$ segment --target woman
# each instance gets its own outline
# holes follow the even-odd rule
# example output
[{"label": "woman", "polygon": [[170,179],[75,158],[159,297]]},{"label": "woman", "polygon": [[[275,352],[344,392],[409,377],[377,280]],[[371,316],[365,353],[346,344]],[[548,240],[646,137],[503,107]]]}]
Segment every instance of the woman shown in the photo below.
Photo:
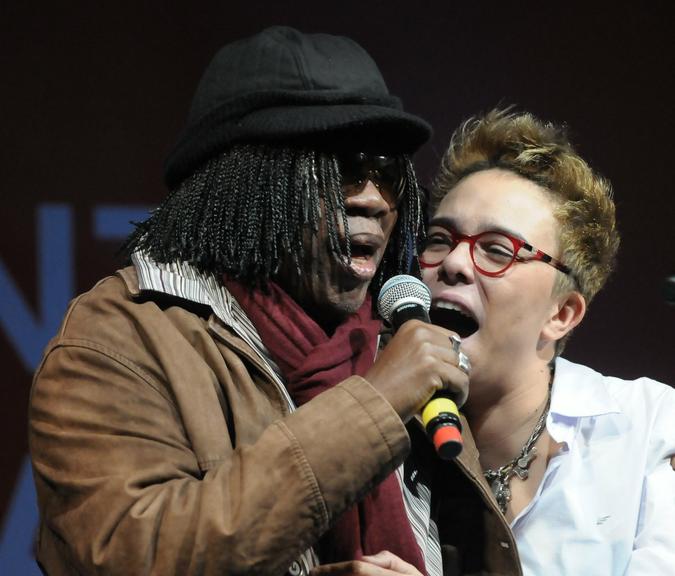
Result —
[{"label": "woman", "polygon": [[559,356],[570,333],[583,320],[588,304],[604,284],[612,268],[619,243],[610,185],[578,156],[559,127],[543,123],[530,115],[497,110],[466,122],[453,136],[430,199],[431,217],[428,237],[421,251],[422,278],[432,291],[432,321],[461,334],[463,351],[471,361],[470,396],[463,409],[478,449],[480,464],[498,504],[514,532],[525,574],[605,574],[671,574],[675,561],[675,476],[672,459],[675,452],[675,390],[645,377],[633,382],[603,376],[587,367],[569,362]]}]

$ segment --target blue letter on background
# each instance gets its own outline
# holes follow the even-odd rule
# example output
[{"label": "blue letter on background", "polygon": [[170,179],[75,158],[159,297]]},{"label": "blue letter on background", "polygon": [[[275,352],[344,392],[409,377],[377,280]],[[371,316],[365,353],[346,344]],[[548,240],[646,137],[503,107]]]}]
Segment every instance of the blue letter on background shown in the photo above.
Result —
[{"label": "blue letter on background", "polygon": [[[41,359],[42,351],[51,337],[55,335],[69,301],[73,296],[73,281],[72,210],[70,206],[62,204],[44,204],[39,206],[37,211],[38,261],[38,294],[37,311],[33,313],[0,259],[0,325],[17,352],[28,373],[32,373]],[[33,556],[33,537],[38,521],[38,514],[29,458],[25,457],[10,505],[5,517],[4,528],[0,542],[0,573],[10,575],[40,576],[40,572]]]},{"label": "blue letter on background", "polygon": [[[36,313],[31,310],[1,259],[0,262],[0,327],[7,335],[28,373],[32,373],[37,367],[47,342],[56,334],[68,303],[74,295],[74,280],[72,207],[64,204],[40,204],[37,211],[38,259],[38,299]],[[33,543],[38,517],[30,460],[27,456],[23,462],[11,501],[5,516],[0,539],[0,575],[38,576],[42,575],[34,559]],[[105,240],[122,240],[133,230],[130,221],[146,220],[150,208],[145,206],[105,206],[94,208],[94,233],[97,238]]]}]

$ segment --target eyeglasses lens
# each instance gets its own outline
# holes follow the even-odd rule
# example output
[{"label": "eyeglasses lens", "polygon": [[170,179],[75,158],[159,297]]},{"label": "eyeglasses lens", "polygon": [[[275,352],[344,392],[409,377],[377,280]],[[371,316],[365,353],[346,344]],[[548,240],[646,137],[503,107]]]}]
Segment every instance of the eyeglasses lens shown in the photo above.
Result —
[{"label": "eyeglasses lens", "polygon": [[514,259],[514,245],[510,238],[500,233],[494,232],[487,232],[476,237],[473,249],[473,256],[475,263],[478,268],[491,273],[497,273],[503,271],[510,266]]},{"label": "eyeglasses lens", "polygon": [[382,192],[391,195],[394,202],[398,202],[401,191],[401,172],[398,159],[394,157],[369,155],[364,153],[356,153],[358,154],[339,156],[339,162],[343,185],[348,186],[360,186],[368,179]]},{"label": "eyeglasses lens", "polygon": [[496,232],[486,232],[473,236],[464,236],[459,234],[443,233],[431,233],[422,248],[420,259],[422,263],[428,266],[438,266],[460,242],[465,241],[470,243],[474,263],[479,270],[491,274],[503,272],[511,265],[515,258],[513,241],[506,235]]}]

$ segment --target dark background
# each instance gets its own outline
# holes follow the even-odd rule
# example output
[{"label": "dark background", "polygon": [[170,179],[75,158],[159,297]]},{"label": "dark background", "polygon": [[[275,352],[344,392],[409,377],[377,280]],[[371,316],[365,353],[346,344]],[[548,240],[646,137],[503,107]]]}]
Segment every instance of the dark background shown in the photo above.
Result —
[{"label": "dark background", "polygon": [[[0,5],[0,184],[1,196],[0,262],[37,318],[39,305],[37,210],[43,203],[67,203],[74,215],[73,261],[74,293],[82,292],[118,266],[114,256],[118,243],[93,236],[91,213],[100,205],[154,205],[164,196],[160,166],[183,124],[194,88],[211,55],[223,44],[273,24],[289,24],[308,32],[324,31],[352,36],[377,60],[391,91],[402,98],[408,110],[427,118],[435,129],[435,137],[416,157],[421,180],[428,184],[452,130],[467,116],[500,104],[515,104],[543,118],[568,124],[574,141],[583,156],[613,182],[622,238],[618,271],[590,308],[587,318],[570,342],[565,356],[627,379],[644,375],[675,384],[675,306],[664,303],[663,280],[675,271],[675,202],[670,180],[673,169],[673,37],[666,3],[607,5],[509,3],[510,10],[488,2],[463,3],[446,0],[435,2],[158,2],[113,3],[5,2]],[[0,356],[3,368],[0,409],[0,523],[11,502],[26,449],[26,412],[31,376],[4,324],[0,326]]]}]

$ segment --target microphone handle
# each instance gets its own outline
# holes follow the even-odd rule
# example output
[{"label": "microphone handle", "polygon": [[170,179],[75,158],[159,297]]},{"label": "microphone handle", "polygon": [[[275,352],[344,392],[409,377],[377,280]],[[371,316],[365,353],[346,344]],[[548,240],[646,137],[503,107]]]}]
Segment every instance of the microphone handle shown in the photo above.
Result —
[{"label": "microphone handle", "polygon": [[[422,419],[427,435],[434,446],[440,458],[446,460],[452,460],[461,453],[463,446],[463,440],[461,434],[461,424],[458,408],[448,392],[441,391],[434,394],[425,406],[422,412]],[[406,320],[415,319],[430,323],[429,315],[426,309],[415,302],[398,306],[391,314],[391,323],[397,330]]]},{"label": "microphone handle", "polygon": [[447,393],[437,391],[425,406],[422,412],[422,419],[427,435],[432,442],[439,457],[444,460],[452,460],[460,454],[463,448],[463,440],[461,434],[462,427],[457,406]]}]

